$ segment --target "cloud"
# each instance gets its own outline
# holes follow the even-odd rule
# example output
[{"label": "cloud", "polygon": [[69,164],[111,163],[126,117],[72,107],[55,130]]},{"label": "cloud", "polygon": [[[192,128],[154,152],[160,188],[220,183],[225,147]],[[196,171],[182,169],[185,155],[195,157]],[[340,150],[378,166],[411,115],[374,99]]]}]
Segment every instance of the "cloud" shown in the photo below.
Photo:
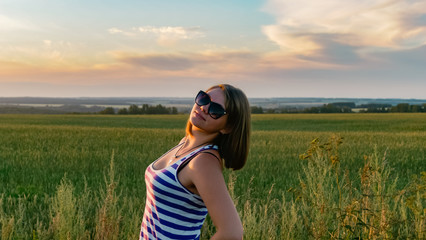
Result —
[{"label": "cloud", "polygon": [[423,72],[423,79],[426,75],[426,71],[425,67],[426,63],[426,44],[416,48],[391,51],[371,53],[372,57],[379,59],[386,65],[391,65],[391,67],[395,69],[402,68],[410,69]]},{"label": "cloud", "polygon": [[191,59],[180,56],[172,55],[150,55],[146,56],[127,56],[119,57],[119,61],[132,65],[137,66],[153,69],[159,70],[172,71],[176,71],[189,69],[195,65],[195,61]]},{"label": "cloud", "polygon": [[158,35],[172,35],[178,38],[185,39],[189,39],[201,37],[204,35],[201,32],[199,27],[191,27],[187,28],[183,27],[160,27],[144,26],[146,27],[142,27],[136,28],[142,33],[152,33]]},{"label": "cloud", "polygon": [[70,66],[75,59],[81,56],[81,51],[76,45],[69,41],[56,41],[48,39],[36,41],[31,45],[24,44],[20,45],[7,45],[0,47],[0,60],[9,61],[30,65],[37,66],[41,68],[52,67],[56,67],[64,65]]},{"label": "cloud", "polygon": [[177,27],[165,26],[161,27],[147,26],[140,27],[134,27],[129,30],[125,30],[117,28],[111,28],[107,30],[111,34],[118,34],[129,37],[133,37],[143,35],[147,35],[152,36],[156,39],[157,43],[161,46],[174,46],[178,41],[195,39],[204,37],[204,34],[200,27]]},{"label": "cloud", "polygon": [[123,64],[134,71],[143,71],[154,76],[172,76],[210,78],[240,78],[246,74],[257,70],[263,68],[262,63],[262,57],[254,53],[239,51],[230,51],[228,52],[213,52],[191,53],[163,54],[135,54],[122,52],[114,53],[114,57],[119,63]]},{"label": "cloud", "polygon": [[7,16],[3,15],[0,14],[0,31],[20,30],[32,30],[36,27],[31,24],[17,19],[11,18]]},{"label": "cloud", "polygon": [[108,32],[111,34],[120,34],[126,36],[134,36],[137,34],[133,31],[134,32],[129,31],[125,31],[117,28],[111,28],[107,30],[109,31]]},{"label": "cloud", "polygon": [[339,35],[333,34],[311,34],[310,39],[320,46],[315,53],[309,55],[299,56],[302,59],[318,62],[322,62],[337,63],[347,65],[356,64],[362,61],[361,57],[357,54],[357,50],[361,48],[357,46],[353,46],[341,43],[335,40],[339,37]]},{"label": "cloud", "polygon": [[[239,80],[245,79],[253,73],[262,69],[270,66],[262,60],[262,56],[254,53],[241,51],[230,51],[226,52],[179,53],[171,54],[149,54],[129,52],[114,52],[104,56],[104,61],[96,64],[81,64],[74,62],[61,62],[54,64],[50,62],[39,62],[36,64],[26,64],[22,62],[3,61],[0,57],[0,82],[9,81],[21,81],[27,79],[33,79],[30,81],[65,83],[69,81],[84,84],[90,84],[96,82],[112,83],[119,80],[124,83],[129,83],[143,81],[151,81],[155,82],[162,79],[185,81],[185,79],[214,79],[215,81],[228,80]],[[46,48],[56,43],[47,41],[45,40]]]},{"label": "cloud", "polygon": [[[363,97],[411,97],[424,98],[424,77],[426,73],[422,66],[426,61],[426,45],[415,49],[407,50],[396,50],[392,52],[370,53],[369,57],[377,59],[374,65],[368,62],[363,67],[343,68],[333,68],[326,64],[314,62],[310,59],[294,58],[286,58],[281,55],[268,55],[244,51],[161,54],[150,54],[127,52],[113,52],[111,61],[107,61],[96,65],[89,65],[70,68],[66,65],[50,68],[43,64],[37,66],[18,64],[14,62],[0,61],[0,81],[7,90],[7,82],[34,82],[52,84],[59,87],[55,90],[51,90],[49,94],[68,94],[93,96],[101,93],[112,96],[137,94],[133,96],[160,96],[178,94],[189,97],[194,89],[202,89],[209,85],[225,82],[236,85],[240,85],[252,89],[247,93],[252,96],[316,96],[340,97],[344,96]],[[346,59],[335,59],[332,61],[358,61],[355,55],[352,59],[349,55]],[[29,95],[41,93],[30,87],[25,88]],[[343,46],[338,51],[353,51]],[[16,91],[19,87],[14,87],[10,85],[9,89]],[[396,63],[391,59],[400,59]],[[322,36],[327,39],[333,36]],[[326,42],[321,44],[325,45],[330,44]],[[187,88],[181,86],[193,86]]]},{"label": "cloud", "polygon": [[357,60],[365,51],[388,50],[415,48],[426,43],[426,1],[418,0],[409,1],[403,0],[326,0],[322,1],[304,0],[295,1],[287,0],[269,0],[263,10],[276,18],[276,24],[263,26],[262,31],[272,42],[276,43],[284,54],[305,58],[331,61],[337,63],[344,58],[343,63],[350,63]]}]

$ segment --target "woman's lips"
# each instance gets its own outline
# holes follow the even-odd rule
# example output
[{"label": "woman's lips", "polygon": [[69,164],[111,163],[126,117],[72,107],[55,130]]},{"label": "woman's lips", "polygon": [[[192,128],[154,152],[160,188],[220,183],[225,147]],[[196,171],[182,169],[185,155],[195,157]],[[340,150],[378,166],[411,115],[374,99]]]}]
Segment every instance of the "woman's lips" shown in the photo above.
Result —
[{"label": "woman's lips", "polygon": [[197,114],[195,115],[205,121],[206,120],[201,114],[196,111],[193,113]]}]

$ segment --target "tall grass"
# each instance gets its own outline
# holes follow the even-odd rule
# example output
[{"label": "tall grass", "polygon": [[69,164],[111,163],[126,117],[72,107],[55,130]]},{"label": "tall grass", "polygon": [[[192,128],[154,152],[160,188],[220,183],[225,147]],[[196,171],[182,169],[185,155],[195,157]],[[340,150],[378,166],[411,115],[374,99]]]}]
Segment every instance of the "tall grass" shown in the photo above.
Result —
[{"label": "tall grass", "polygon": [[[299,156],[304,163],[299,178],[299,186],[288,190],[292,197],[274,198],[271,193],[274,188],[273,184],[264,199],[253,199],[251,195],[252,189],[249,182],[247,194],[240,196],[235,195],[234,189],[237,178],[235,173],[228,171],[228,188],[242,219],[246,239],[422,239],[426,236],[425,229],[426,207],[425,201],[426,193],[426,172],[422,172],[422,176],[414,179],[405,189],[396,189],[397,178],[391,179],[391,170],[386,163],[386,152],[381,158],[377,152],[369,156],[364,156],[364,166],[359,172],[359,179],[348,179],[347,171],[340,169],[340,159],[337,151],[342,138],[332,137],[329,142],[322,143],[317,139],[313,140],[308,151]],[[138,237],[138,227],[141,215],[137,213],[130,216],[123,213],[123,204],[118,203],[123,200],[118,190],[120,185],[116,177],[113,152],[111,159],[109,169],[105,177],[105,187],[100,186],[98,192],[87,189],[87,185],[81,195],[76,195],[73,185],[65,175],[57,188],[55,195],[49,198],[50,206],[49,222],[37,222],[32,231],[32,239],[129,239]],[[26,213],[26,197],[15,199],[1,195],[0,200],[1,239],[28,239],[23,220]],[[203,227],[203,239],[208,239],[215,231],[209,219]],[[360,189],[353,188],[353,181],[361,181]],[[29,205],[36,205],[36,200]],[[129,225],[133,227],[125,229]],[[89,201],[94,198],[94,202]]]},{"label": "tall grass", "polygon": [[[50,198],[51,205],[48,226],[43,223],[39,223],[39,228],[33,231],[33,239],[77,239],[103,239],[107,240],[122,239],[138,239],[138,227],[141,215],[132,209],[130,215],[124,211],[130,201],[130,209],[134,206],[138,208],[138,204],[133,205],[132,200],[120,198],[120,194],[116,191],[119,185],[115,172],[114,161],[114,152],[111,158],[109,169],[105,176],[105,186],[100,186],[98,190],[92,191],[88,189],[86,184],[84,191],[81,195],[76,195],[73,184],[64,176],[60,183],[54,196]],[[14,239],[19,237],[9,231],[5,232]]]},{"label": "tall grass", "polygon": [[[406,188],[396,189],[398,178],[394,177],[387,163],[386,151],[381,158],[377,151],[368,156],[364,156],[364,165],[356,179],[348,179],[348,170],[340,168],[340,160],[337,149],[343,140],[337,136],[332,136],[328,142],[322,143],[317,139],[312,140],[309,150],[299,156],[304,162],[297,187],[288,189],[294,196],[288,201],[285,196],[278,198],[272,198],[268,195],[262,200],[246,199],[244,205],[239,207],[245,229],[245,235],[247,239],[424,239],[426,235],[426,172],[422,172],[420,178],[414,178]],[[360,182],[360,188],[353,188],[355,180]],[[236,199],[235,204],[240,204],[242,199]]]}]

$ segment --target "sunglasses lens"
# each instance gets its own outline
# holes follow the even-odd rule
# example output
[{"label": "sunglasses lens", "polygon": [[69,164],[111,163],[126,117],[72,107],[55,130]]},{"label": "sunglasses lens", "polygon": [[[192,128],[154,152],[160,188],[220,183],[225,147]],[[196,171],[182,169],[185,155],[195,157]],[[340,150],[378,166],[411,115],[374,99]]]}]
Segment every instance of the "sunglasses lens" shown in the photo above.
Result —
[{"label": "sunglasses lens", "polygon": [[225,111],[222,106],[214,102],[212,102],[211,101],[210,106],[208,111],[210,115],[213,119],[217,119],[224,115],[225,115]]},{"label": "sunglasses lens", "polygon": [[210,96],[206,93],[204,91],[200,91],[197,95],[195,99],[195,103],[199,106],[204,106],[210,104],[208,111],[209,115],[214,119],[217,119],[221,117],[226,114],[226,113],[223,107],[219,104],[211,101]]},{"label": "sunglasses lens", "polygon": [[210,98],[208,94],[202,91],[200,91],[197,95],[195,99],[195,103],[200,106],[202,106],[206,105],[210,103]]}]

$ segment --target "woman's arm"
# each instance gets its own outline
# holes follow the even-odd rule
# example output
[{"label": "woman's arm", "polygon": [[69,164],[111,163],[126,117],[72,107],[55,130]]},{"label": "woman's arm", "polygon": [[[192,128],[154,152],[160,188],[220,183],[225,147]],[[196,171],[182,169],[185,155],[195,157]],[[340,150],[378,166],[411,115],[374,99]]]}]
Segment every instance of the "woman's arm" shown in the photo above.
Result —
[{"label": "woman's arm", "polygon": [[194,185],[197,191],[203,200],[208,210],[210,216],[217,230],[213,237],[210,239],[236,239],[241,240],[243,236],[243,229],[242,224],[233,202],[230,196],[222,174],[222,168],[218,159],[210,154],[198,154],[188,165],[188,175],[187,175]]}]

